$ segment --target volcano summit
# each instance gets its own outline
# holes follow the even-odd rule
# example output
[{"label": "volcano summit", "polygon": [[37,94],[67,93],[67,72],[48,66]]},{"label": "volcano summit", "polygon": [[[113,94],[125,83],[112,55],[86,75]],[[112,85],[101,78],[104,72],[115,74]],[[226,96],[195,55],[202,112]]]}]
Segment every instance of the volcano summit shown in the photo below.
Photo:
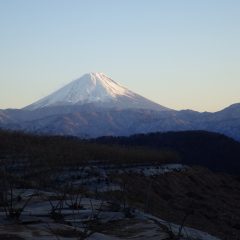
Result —
[{"label": "volcano summit", "polygon": [[111,108],[130,109],[128,108],[143,109],[149,109],[161,111],[164,110],[168,110],[168,108],[164,107],[145,98],[135,93],[120,85],[102,73],[90,73],[84,75],[78,79],[71,82],[67,85],[53,93],[26,107],[23,109],[30,110],[35,110],[41,108],[58,106],[77,105],[92,104],[103,107]]}]

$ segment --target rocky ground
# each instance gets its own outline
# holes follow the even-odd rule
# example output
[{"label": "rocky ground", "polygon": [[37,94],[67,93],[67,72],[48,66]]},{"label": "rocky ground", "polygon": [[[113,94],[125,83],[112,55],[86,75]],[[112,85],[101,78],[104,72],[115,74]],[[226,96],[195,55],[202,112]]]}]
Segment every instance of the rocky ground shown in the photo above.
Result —
[{"label": "rocky ground", "polygon": [[[3,239],[64,239],[113,239],[139,239],[137,240],[146,239],[154,240],[157,239],[174,239],[173,236],[178,234],[180,226],[170,223],[136,209],[130,209],[119,206],[119,210],[110,202],[92,198],[82,198],[77,200],[77,203],[73,202],[72,198],[77,199],[77,195],[63,197],[53,192],[38,192],[29,189],[27,190],[21,190],[21,199],[14,207],[20,207],[32,196],[31,200],[22,213],[18,221],[6,218],[5,212],[1,211],[0,216],[1,225],[0,228],[0,238]],[[216,240],[219,239],[206,233],[193,229],[184,227],[181,239],[203,239]],[[15,193],[19,191],[14,191]]]},{"label": "rocky ground", "polygon": [[[147,239],[152,240],[159,239],[206,240],[229,239],[238,239],[239,230],[237,225],[239,218],[239,181],[231,176],[216,174],[201,168],[193,168],[179,164],[151,165],[126,165],[118,166],[95,163],[90,166],[74,168],[62,168],[54,171],[49,179],[49,184],[44,183],[44,187],[32,177],[27,176],[24,171],[24,177],[28,179],[28,187],[21,187],[5,183],[6,188],[2,195],[3,199],[0,210],[0,239],[90,239],[94,240],[101,239],[111,240],[118,239],[133,239],[138,240]],[[23,176],[18,165],[11,169],[18,178]]]}]

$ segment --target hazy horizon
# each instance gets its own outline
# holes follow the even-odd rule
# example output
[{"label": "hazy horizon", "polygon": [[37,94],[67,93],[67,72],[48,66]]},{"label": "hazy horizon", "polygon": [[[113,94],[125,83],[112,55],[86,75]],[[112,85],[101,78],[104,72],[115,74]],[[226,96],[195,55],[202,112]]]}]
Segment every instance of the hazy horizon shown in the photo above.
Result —
[{"label": "hazy horizon", "polygon": [[176,110],[187,109],[215,112],[240,101],[239,91],[240,87],[240,70],[239,66],[240,58],[240,18],[239,14],[240,2],[236,0],[206,0],[195,2],[188,0],[159,1],[155,0],[147,1],[124,1],[119,2],[108,0],[96,1],[58,0],[46,1],[15,0],[0,2],[1,53],[0,58],[0,109],[13,108],[21,108],[49,94],[68,83],[88,72],[103,72],[118,83],[143,96],[162,105]]}]

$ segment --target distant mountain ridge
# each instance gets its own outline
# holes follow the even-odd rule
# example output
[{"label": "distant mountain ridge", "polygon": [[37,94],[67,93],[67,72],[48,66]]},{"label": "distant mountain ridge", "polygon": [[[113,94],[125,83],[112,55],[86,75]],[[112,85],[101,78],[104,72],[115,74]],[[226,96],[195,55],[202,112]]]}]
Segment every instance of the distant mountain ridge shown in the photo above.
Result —
[{"label": "distant mountain ridge", "polygon": [[214,113],[204,112],[202,113],[190,110],[176,111],[153,102],[123,87],[102,73],[91,73],[71,82],[67,85],[46,97],[21,109],[12,109],[0,110],[0,128],[6,129],[19,130],[41,134],[64,135],[69,135],[84,138],[90,138],[104,136],[128,136],[133,134],[155,132],[198,130],[203,130],[221,133],[240,141],[240,103],[234,104],[220,111]]}]

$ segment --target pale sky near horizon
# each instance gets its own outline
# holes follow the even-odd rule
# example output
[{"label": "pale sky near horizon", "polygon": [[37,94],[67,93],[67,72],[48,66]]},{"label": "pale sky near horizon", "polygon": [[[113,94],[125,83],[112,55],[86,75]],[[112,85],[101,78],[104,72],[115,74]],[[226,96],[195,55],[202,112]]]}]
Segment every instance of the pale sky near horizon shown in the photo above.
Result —
[{"label": "pale sky near horizon", "polygon": [[240,1],[236,0],[102,0],[0,0],[0,108],[20,108],[47,95],[58,88],[88,72],[103,72],[122,85],[162,105],[175,109],[191,109],[201,111],[216,111],[240,101]]}]

